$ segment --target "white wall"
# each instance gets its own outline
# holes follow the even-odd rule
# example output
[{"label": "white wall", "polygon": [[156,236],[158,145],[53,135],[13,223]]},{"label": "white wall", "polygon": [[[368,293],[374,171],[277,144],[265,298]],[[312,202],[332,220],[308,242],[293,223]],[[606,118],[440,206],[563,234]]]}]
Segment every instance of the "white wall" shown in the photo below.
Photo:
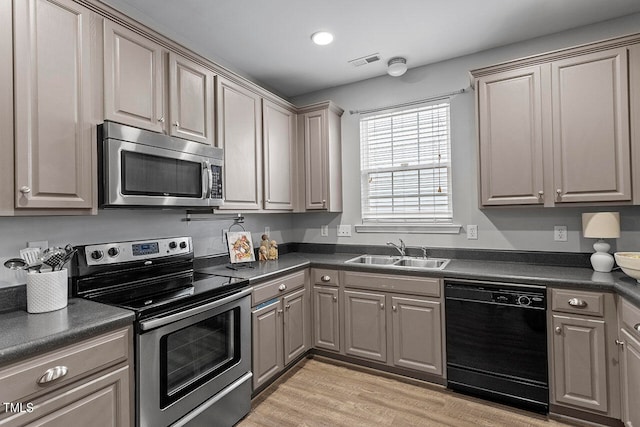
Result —
[{"label": "white wall", "polygon": [[[387,241],[402,238],[409,246],[454,247],[556,251],[591,251],[592,240],[582,239],[580,213],[594,208],[510,208],[478,209],[476,138],[475,131],[474,92],[454,96],[451,101],[452,151],[452,172],[454,221],[459,224],[478,224],[478,240],[467,240],[464,229],[460,235],[426,234],[403,234],[385,235],[353,232],[353,237],[336,237],[336,225],[341,224],[361,224],[359,161],[359,116],[349,114],[349,110],[359,110],[392,105],[455,91],[469,86],[469,70],[508,60],[628,34],[640,32],[640,13],[631,16],[528,41],[410,70],[400,78],[383,76],[298,97],[293,100],[298,106],[330,99],[346,110],[342,120],[344,210],[342,214],[307,214],[294,216],[295,235],[298,241],[352,244],[383,244]],[[617,208],[621,212],[623,235],[616,243],[619,250],[640,250],[640,207]],[[553,242],[553,225],[567,225],[569,229],[569,242]],[[320,227],[323,223],[331,225],[329,238],[320,236]]]}]

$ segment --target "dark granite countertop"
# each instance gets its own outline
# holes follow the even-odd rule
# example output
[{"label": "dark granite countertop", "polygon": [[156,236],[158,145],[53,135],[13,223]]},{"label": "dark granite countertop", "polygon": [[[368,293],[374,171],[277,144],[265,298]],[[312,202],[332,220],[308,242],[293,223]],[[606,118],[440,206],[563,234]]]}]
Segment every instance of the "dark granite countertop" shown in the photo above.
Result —
[{"label": "dark granite countertop", "polygon": [[407,275],[418,275],[456,279],[468,279],[521,284],[532,284],[556,287],[583,288],[589,290],[603,290],[618,293],[640,307],[640,284],[617,269],[610,273],[595,272],[591,268],[536,265],[518,262],[485,261],[475,260],[454,259],[442,270],[401,269],[375,265],[348,264],[344,262],[358,255],[351,253],[341,253],[327,254],[298,252],[282,255],[277,261],[253,262],[254,268],[241,268],[233,271],[225,265],[221,265],[198,269],[203,272],[247,279],[253,284],[307,267],[327,268],[356,271],[361,271]]},{"label": "dark granite countertop", "polygon": [[134,312],[82,299],[73,298],[68,301],[68,306],[62,309],[48,313],[30,314],[23,309],[0,313],[0,366],[5,365],[56,349],[112,330],[131,325],[134,319]]}]

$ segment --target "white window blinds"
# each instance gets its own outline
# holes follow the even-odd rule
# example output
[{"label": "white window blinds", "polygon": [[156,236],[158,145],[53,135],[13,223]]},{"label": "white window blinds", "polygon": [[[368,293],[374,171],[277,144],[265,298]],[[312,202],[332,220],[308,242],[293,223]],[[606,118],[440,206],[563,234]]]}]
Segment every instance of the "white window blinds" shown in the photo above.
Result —
[{"label": "white window blinds", "polygon": [[389,222],[406,223],[452,223],[451,186],[451,174],[449,100],[400,111],[393,111],[362,118],[360,122],[362,211],[363,223]]}]

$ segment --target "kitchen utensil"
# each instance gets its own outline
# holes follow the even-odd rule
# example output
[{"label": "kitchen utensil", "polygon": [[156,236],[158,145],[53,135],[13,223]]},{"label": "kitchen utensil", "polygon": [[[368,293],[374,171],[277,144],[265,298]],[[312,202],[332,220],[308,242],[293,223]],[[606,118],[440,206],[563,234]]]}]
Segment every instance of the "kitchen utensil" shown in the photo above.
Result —
[{"label": "kitchen utensil", "polygon": [[39,260],[40,252],[40,248],[26,248],[20,250],[20,257],[26,261],[29,265],[36,264]]},{"label": "kitchen utensil", "polygon": [[50,267],[54,270],[60,263],[64,258],[67,252],[63,249],[58,247],[52,247],[54,248],[49,248],[45,250],[40,258],[42,263]]},{"label": "kitchen utensil", "polygon": [[4,266],[9,269],[16,270],[21,270],[26,269],[29,265],[24,259],[20,258],[12,258],[10,259],[9,259],[4,262]]},{"label": "kitchen utensil", "polygon": [[[78,250],[74,249],[69,245],[68,244],[65,248],[66,253],[65,254],[63,258],[57,266],[57,270],[62,270],[67,263],[71,260],[77,251]],[[56,270],[56,268],[53,269]]]}]

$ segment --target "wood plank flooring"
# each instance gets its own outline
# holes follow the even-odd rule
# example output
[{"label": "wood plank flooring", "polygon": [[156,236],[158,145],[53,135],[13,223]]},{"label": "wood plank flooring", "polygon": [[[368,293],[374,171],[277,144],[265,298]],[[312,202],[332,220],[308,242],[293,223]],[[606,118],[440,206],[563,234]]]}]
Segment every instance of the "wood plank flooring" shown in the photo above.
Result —
[{"label": "wood plank flooring", "polygon": [[365,426],[369,427],[386,426],[400,427],[405,426],[449,426],[453,427],[480,426],[540,426],[555,427],[576,425],[550,420],[546,417],[455,393],[440,386],[412,380],[405,381],[357,368],[353,369],[328,360],[315,358],[302,361],[253,400],[251,413],[236,427],[290,427],[307,426],[312,427]]}]

